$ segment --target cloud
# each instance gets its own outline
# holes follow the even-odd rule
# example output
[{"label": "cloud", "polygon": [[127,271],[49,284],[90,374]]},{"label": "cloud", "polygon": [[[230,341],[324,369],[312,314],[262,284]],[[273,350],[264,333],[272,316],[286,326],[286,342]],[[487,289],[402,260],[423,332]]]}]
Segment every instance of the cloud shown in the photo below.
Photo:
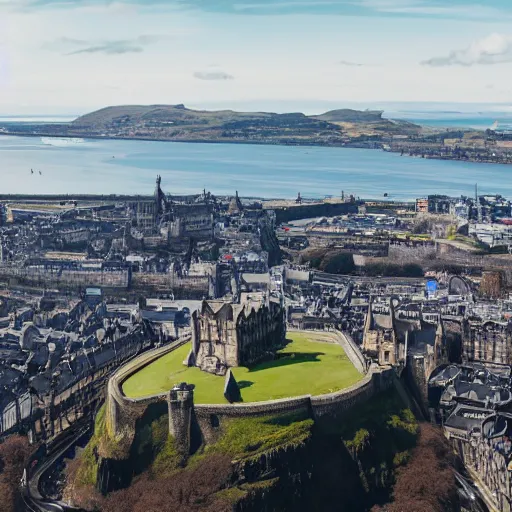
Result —
[{"label": "cloud", "polygon": [[423,65],[436,67],[449,66],[459,66],[488,65],[512,62],[512,36],[505,35],[494,33],[482,39],[475,41],[468,47],[464,49],[451,51],[447,56],[434,57],[421,63]]},{"label": "cloud", "polygon": [[130,53],[141,53],[145,49],[141,46],[132,44],[129,40],[122,40],[118,41],[111,41],[95,46],[90,46],[73,51],[66,54],[67,55],[91,54],[98,53],[102,53],[108,55],[118,55]]},{"label": "cloud", "polygon": [[306,14],[362,16],[429,17],[445,19],[496,20],[502,21],[512,18],[512,11],[506,0],[500,0],[500,6],[488,6],[486,0],[321,0],[0,0],[0,6],[23,11],[48,8],[53,9],[69,9],[89,7],[103,7],[133,8],[147,11],[157,9],[167,11],[185,10],[190,11],[198,10],[206,12],[225,13],[235,13],[245,15],[255,15]]},{"label": "cloud", "polygon": [[193,75],[196,79],[203,80],[233,80],[235,77],[223,71],[211,70],[213,71],[196,71]]},{"label": "cloud", "polygon": [[360,63],[343,60],[342,60],[337,63],[344,66],[353,67],[361,67],[364,65]]},{"label": "cloud", "polygon": [[119,55],[131,53],[139,53],[143,52],[146,46],[160,41],[164,37],[153,35],[142,35],[136,38],[123,40],[114,40],[90,41],[64,37],[58,39],[44,44],[42,48],[52,51],[57,51],[67,55],[92,54]]}]

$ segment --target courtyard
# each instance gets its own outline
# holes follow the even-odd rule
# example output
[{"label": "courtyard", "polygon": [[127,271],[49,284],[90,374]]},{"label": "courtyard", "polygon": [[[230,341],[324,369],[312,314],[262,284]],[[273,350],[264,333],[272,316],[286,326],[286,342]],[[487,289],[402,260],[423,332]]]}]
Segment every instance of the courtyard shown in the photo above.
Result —
[{"label": "courtyard", "polygon": [[[289,332],[287,338],[289,343],[279,352],[274,360],[260,363],[249,368],[237,367],[232,370],[241,390],[243,402],[255,402],[310,394],[314,396],[337,391],[355,384],[363,377],[355,368],[339,344],[320,341],[322,337],[315,333]],[[191,348],[189,343],[162,357],[127,379],[123,385],[123,393],[130,398],[138,398],[168,392],[176,383],[185,382],[195,385],[194,401],[199,404],[220,404],[227,403],[223,395],[224,383],[225,379],[202,371],[198,368],[187,368],[182,364]]]}]

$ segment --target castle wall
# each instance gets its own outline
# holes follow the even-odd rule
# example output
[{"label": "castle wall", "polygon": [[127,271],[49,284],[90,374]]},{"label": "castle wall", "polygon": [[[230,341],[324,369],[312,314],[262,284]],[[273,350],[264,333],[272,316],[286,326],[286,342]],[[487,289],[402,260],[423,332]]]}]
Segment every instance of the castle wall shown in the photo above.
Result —
[{"label": "castle wall", "polygon": [[497,270],[501,271],[508,286],[512,285],[512,258],[510,254],[496,255],[492,255],[480,254],[476,251],[473,252],[460,249],[447,243],[436,242],[437,259],[458,265],[468,267],[474,267],[492,270]]},{"label": "castle wall", "polygon": [[135,419],[144,412],[146,406],[166,398],[166,393],[144,399],[130,399],[123,395],[122,388],[122,384],[127,378],[145,367],[164,355],[180,347],[184,344],[190,342],[190,335],[181,338],[175,342],[165,346],[149,351],[130,361],[115,372],[108,382],[107,399],[107,427],[110,434],[120,436],[124,434],[133,435],[135,426]]},{"label": "castle wall", "polygon": [[[390,368],[383,369],[373,365],[362,380],[350,387],[337,392],[318,396],[308,395],[284,399],[259,402],[235,404],[194,404],[191,419],[196,422],[206,443],[214,442],[220,434],[222,425],[228,419],[245,417],[275,415],[283,413],[300,413],[319,420],[338,416],[348,413],[353,406],[368,399],[375,394],[388,388],[393,385],[394,371]],[[108,397],[107,422],[110,432],[117,436],[128,436],[129,440],[134,436],[136,419],[141,416],[148,405],[169,398],[167,393],[141,399],[130,399],[124,396],[121,389],[122,384],[127,378],[163,355],[177,348],[190,339],[186,338],[165,347],[146,353],[130,362],[118,370],[110,380],[108,386]],[[171,433],[178,428],[179,423],[171,423]],[[170,416],[174,409],[170,406]]]}]

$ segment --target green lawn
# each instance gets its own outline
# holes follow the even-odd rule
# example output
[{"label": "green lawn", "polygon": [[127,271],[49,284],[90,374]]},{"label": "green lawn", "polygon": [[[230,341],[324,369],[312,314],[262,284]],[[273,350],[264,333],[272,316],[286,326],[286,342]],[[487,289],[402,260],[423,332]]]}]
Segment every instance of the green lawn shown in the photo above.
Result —
[{"label": "green lawn", "polygon": [[[336,391],[349,386],[360,380],[362,376],[351,363],[340,345],[309,340],[303,333],[290,333],[288,337],[290,342],[279,354],[278,359],[248,368],[242,367],[234,368],[233,373],[240,386],[244,402],[254,402],[308,394],[318,395]],[[216,404],[227,403],[223,396],[224,378],[213,375],[196,368],[187,368],[182,364],[190,349],[188,344],[164,356],[131,377],[123,385],[123,390],[126,396],[133,398],[151,395],[168,391],[177,383],[184,382],[195,384],[194,401],[199,404],[212,403]]]}]

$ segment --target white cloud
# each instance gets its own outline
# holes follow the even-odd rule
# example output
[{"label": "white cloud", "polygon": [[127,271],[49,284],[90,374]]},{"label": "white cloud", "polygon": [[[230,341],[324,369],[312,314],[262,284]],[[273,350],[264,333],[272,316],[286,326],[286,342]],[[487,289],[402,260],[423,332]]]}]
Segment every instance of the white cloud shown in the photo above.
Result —
[{"label": "white cloud", "polygon": [[[384,21],[378,17],[359,17],[226,14],[222,12],[208,13],[190,9],[172,13],[150,8],[121,10],[121,4],[99,3],[80,8],[0,11],[0,110],[10,115],[22,104],[31,105],[34,113],[54,113],[65,107],[74,114],[113,104],[153,104],[157,103],[237,106],[248,111],[257,103],[260,109],[271,109],[282,100],[295,102],[294,110],[302,110],[301,106],[321,98],[341,107],[351,102],[382,101],[490,101],[509,80],[509,65],[494,66],[491,77],[477,66],[432,68],[418,65],[421,60],[449,54],[449,50],[469,45],[466,34],[512,33],[507,24],[440,21],[431,17],[418,19],[389,16]],[[364,0],[381,9],[418,8],[423,2]],[[119,42],[130,42],[131,54],[118,57],[111,55],[122,50]],[[162,34],[159,40],[137,40],[138,34]],[[71,57],[66,54],[85,49],[89,55]],[[497,84],[492,94],[484,87],[490,83]],[[512,100],[504,91],[499,100]],[[144,52],[134,51],[134,47],[144,46]],[[266,0],[246,0],[263,4]]]},{"label": "white cloud", "polygon": [[194,78],[201,80],[233,80],[235,77],[223,71],[217,70],[211,70],[209,71],[198,71],[194,73]]},{"label": "white cloud", "polygon": [[338,62],[340,63],[338,64],[349,67],[362,67],[363,65],[363,64],[356,62],[349,61],[345,60],[342,60]]},{"label": "white cloud", "polygon": [[431,0],[360,0],[360,5],[378,12],[399,15],[422,16],[427,16],[443,18],[465,19],[472,20],[498,20],[503,21],[511,18],[510,11],[497,8],[492,6],[485,5],[485,0],[480,5],[469,1],[465,4],[451,5],[443,5],[439,3],[434,4]]},{"label": "white cloud", "polygon": [[166,38],[164,36],[152,35],[142,35],[135,38],[116,40],[83,40],[66,37],[59,38],[51,42],[43,44],[43,48],[51,50],[61,52],[67,55],[92,54],[119,55],[130,53],[141,53],[147,46],[158,42]]},{"label": "white cloud", "polygon": [[512,36],[495,33],[476,41],[468,47],[464,49],[451,51],[447,56],[435,57],[422,62],[423,65],[439,67],[444,66],[452,66],[457,65],[461,66],[488,65],[512,62]]}]

